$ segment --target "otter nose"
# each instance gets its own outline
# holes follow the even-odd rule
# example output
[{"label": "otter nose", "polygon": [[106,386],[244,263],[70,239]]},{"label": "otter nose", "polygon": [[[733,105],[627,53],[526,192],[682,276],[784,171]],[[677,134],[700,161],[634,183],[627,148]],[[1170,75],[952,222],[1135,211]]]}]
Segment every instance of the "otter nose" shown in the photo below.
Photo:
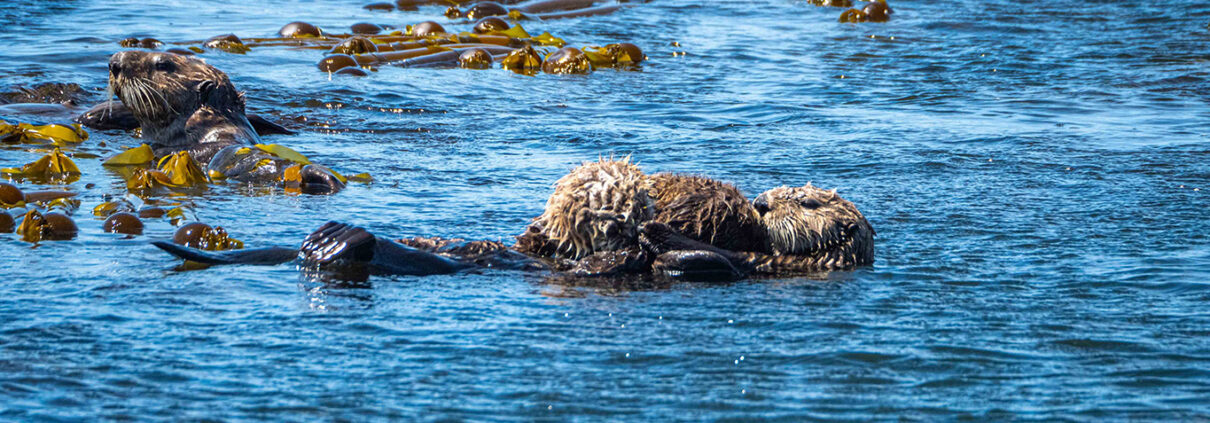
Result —
[{"label": "otter nose", "polygon": [[121,69],[120,65],[114,62],[110,62],[109,67],[109,71],[111,75],[115,77],[119,75],[121,71]]},{"label": "otter nose", "polygon": [[753,202],[753,206],[759,214],[763,216],[765,214],[771,209],[766,198],[762,195],[757,197]]}]

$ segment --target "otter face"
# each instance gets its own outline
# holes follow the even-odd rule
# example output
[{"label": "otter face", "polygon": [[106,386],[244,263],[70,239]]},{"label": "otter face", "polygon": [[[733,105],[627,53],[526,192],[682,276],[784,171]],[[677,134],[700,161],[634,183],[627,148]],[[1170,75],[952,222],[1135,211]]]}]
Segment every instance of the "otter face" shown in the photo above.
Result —
[{"label": "otter face", "polygon": [[840,197],[834,190],[827,191],[808,184],[801,187],[778,187],[761,194],[753,202],[754,207],[760,215],[768,234],[775,254],[813,256],[825,259],[822,264],[830,268],[845,268],[873,262],[873,237],[875,232],[868,222],[852,203]]},{"label": "otter face", "polygon": [[234,111],[243,114],[243,100],[224,73],[196,58],[168,53],[137,51],[124,51],[112,55],[109,64],[109,90],[118,96],[130,110],[151,138],[159,141],[170,134],[163,134],[164,129],[178,126],[182,129],[185,121],[196,111],[204,106],[209,106],[220,112]]}]

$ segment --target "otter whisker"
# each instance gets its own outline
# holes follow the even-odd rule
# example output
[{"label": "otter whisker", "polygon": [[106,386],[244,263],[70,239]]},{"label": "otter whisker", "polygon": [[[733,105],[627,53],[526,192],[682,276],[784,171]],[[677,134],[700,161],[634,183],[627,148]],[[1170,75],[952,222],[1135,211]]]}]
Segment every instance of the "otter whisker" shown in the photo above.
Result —
[{"label": "otter whisker", "polygon": [[174,109],[168,101],[165,96],[161,91],[157,90],[149,90],[157,96],[158,96],[161,101],[167,109],[171,111],[172,114],[180,114],[175,108]]}]

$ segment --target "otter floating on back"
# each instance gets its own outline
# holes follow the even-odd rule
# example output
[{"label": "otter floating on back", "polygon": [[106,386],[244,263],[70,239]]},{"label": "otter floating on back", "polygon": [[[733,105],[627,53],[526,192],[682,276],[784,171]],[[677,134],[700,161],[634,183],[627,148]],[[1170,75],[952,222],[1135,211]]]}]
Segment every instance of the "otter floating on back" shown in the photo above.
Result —
[{"label": "otter floating on back", "polygon": [[812,272],[845,269],[873,263],[873,229],[856,207],[836,193],[811,186],[776,188],[763,193],[750,203],[735,186],[708,178],[664,173],[648,176],[625,158],[584,163],[558,181],[545,209],[518,238],[517,249],[536,256],[576,259],[600,252],[638,248],[643,234],[656,253],[679,250],[707,250],[725,256],[741,273],[751,271],[774,274]]},{"label": "otter floating on back", "polygon": [[524,269],[547,268],[581,276],[597,276],[650,271],[690,279],[735,279],[749,274],[784,275],[847,269],[873,263],[873,229],[855,206],[835,193],[810,186],[774,188],[749,202],[736,187],[704,177],[669,174],[646,175],[626,159],[584,163],[559,180],[543,214],[534,219],[512,247],[498,242],[416,238],[395,241],[370,234],[361,228],[331,221],[310,235],[299,249],[275,248],[214,253],[194,250],[160,241],[154,245],[184,259],[213,264],[272,264],[302,257],[304,262],[322,266],[361,264],[383,273],[420,275],[451,272],[480,267]]}]

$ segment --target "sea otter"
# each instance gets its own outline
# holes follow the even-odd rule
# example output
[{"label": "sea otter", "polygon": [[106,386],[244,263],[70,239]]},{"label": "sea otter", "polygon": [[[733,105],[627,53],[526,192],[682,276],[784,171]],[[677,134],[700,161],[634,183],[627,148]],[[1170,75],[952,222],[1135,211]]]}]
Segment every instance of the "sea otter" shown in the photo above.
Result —
[{"label": "sea otter", "polygon": [[273,264],[300,257],[307,263],[323,266],[362,264],[377,272],[414,275],[453,272],[477,267],[544,268],[582,276],[597,276],[653,270],[669,276],[709,280],[738,278],[751,274],[781,275],[847,269],[873,262],[873,229],[852,204],[834,193],[810,186],[774,188],[750,202],[733,186],[703,177],[668,174],[646,175],[625,159],[584,163],[559,180],[543,214],[535,219],[512,247],[498,242],[414,238],[395,241],[372,235],[361,228],[331,221],[310,235],[300,249],[274,248],[213,253],[191,249],[165,242],[153,244],[181,258],[211,264]]},{"label": "sea otter", "polygon": [[706,178],[672,174],[645,175],[634,165],[623,159],[586,163],[559,180],[543,214],[536,218],[518,239],[517,250],[536,256],[575,259],[602,252],[629,250],[642,247],[655,256],[657,268],[673,274],[696,271],[743,274],[755,272],[765,274],[801,273],[845,269],[873,263],[873,229],[856,207],[833,191],[826,191],[810,185],[795,188],[779,187],[763,193],[750,203],[734,186]]},{"label": "sea otter", "polygon": [[[109,64],[109,90],[124,103],[138,122],[157,157],[184,151],[203,165],[209,174],[241,182],[274,183],[282,181],[282,176],[294,163],[248,147],[261,141],[245,115],[244,96],[237,91],[225,73],[197,58],[169,53],[141,51],[124,51],[112,55]],[[343,188],[343,184],[327,169],[317,165],[308,165],[300,169],[302,192],[318,194],[332,193]]]},{"label": "sea otter", "polygon": [[523,234],[517,237],[516,249],[531,255],[575,260],[598,252],[639,248],[639,230],[645,222],[654,221],[667,223],[679,232],[693,239],[725,249],[765,252],[770,251],[756,211],[742,193],[734,186],[708,178],[664,173],[648,176],[626,158],[618,160],[606,159],[582,164],[557,181],[543,213],[534,219]]},{"label": "sea otter", "polygon": [[874,263],[874,229],[854,204],[840,197],[835,190],[825,190],[808,184],[800,187],[778,187],[762,193],[752,202],[752,206],[760,216],[761,226],[767,235],[769,252],[729,250],[686,236],[664,223],[656,221],[645,224],[640,230],[644,247],[658,256],[652,270],[672,275],[688,272],[735,272],[739,274],[753,273],[767,275],[797,274],[849,269]]}]

